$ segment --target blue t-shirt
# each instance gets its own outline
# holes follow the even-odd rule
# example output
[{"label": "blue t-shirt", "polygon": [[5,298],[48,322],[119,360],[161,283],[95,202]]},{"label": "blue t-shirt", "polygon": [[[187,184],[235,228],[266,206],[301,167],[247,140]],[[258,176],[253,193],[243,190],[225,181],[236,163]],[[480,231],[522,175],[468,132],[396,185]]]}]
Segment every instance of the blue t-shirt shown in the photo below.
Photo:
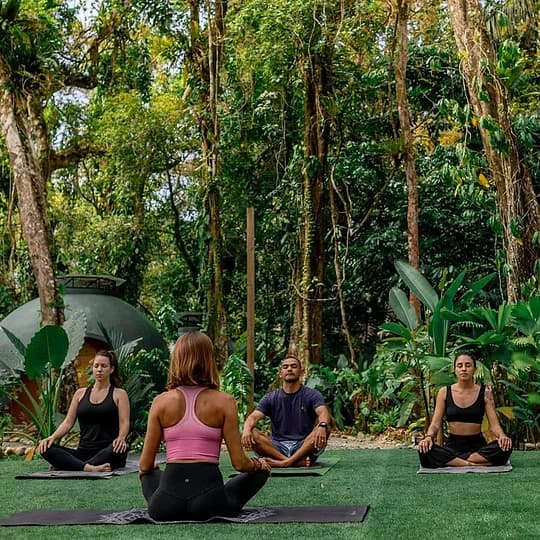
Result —
[{"label": "blue t-shirt", "polygon": [[287,393],[281,388],[265,395],[255,408],[271,419],[272,438],[279,441],[286,440],[303,440],[313,430],[317,416],[315,409],[324,404],[324,399],[321,393],[309,387],[301,386],[297,392]]}]

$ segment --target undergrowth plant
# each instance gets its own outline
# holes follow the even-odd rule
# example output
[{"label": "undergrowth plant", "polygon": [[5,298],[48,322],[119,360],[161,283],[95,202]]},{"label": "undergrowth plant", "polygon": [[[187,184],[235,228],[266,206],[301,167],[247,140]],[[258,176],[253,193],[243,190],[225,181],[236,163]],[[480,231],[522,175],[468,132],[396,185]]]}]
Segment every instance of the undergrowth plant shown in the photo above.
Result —
[{"label": "undergrowth plant", "polygon": [[151,368],[149,364],[154,360],[159,362],[158,372],[162,369],[163,355],[156,351],[147,351],[141,350],[136,353],[135,349],[142,338],[126,341],[121,331],[108,331],[102,323],[98,323],[110,349],[116,353],[118,360],[120,376],[123,388],[127,392],[130,404],[130,429],[129,440],[130,444],[142,439],[146,431],[148,413],[151,403],[157,392],[155,383],[150,373]]},{"label": "undergrowth plant", "polygon": [[430,396],[434,379],[442,366],[450,363],[448,342],[450,334],[450,321],[447,316],[452,310],[468,308],[479,293],[496,275],[491,274],[469,285],[464,285],[465,272],[461,273],[439,294],[419,271],[404,261],[395,261],[395,268],[404,283],[423,305],[423,321],[419,318],[406,293],[398,287],[393,287],[389,294],[389,303],[399,322],[387,322],[380,326],[386,333],[383,346],[394,353],[398,361],[403,364],[403,370],[412,375],[413,379],[407,383],[408,389],[401,403],[399,426],[404,426],[415,408],[421,403],[425,414],[426,423],[430,423]]},{"label": "undergrowth plant", "polygon": [[351,425],[355,424],[359,411],[359,392],[362,381],[361,375],[354,369],[348,366],[347,359],[342,355],[337,361],[335,369],[322,365],[311,365],[305,382],[306,386],[316,389],[322,393],[333,417],[336,427],[342,430]]},{"label": "undergrowth plant", "polygon": [[221,373],[221,389],[233,396],[236,402],[240,424],[243,424],[249,412],[248,410],[251,387],[253,379],[246,363],[243,358],[243,353],[237,352],[230,355]]},{"label": "undergrowth plant", "polygon": [[9,355],[0,359],[3,366],[2,373],[10,378],[19,380],[22,374],[37,384],[38,394],[36,398],[25,383],[21,384],[21,388],[28,401],[28,406],[19,399],[15,399],[18,405],[35,427],[37,432],[36,437],[26,432],[22,435],[36,443],[41,439],[50,436],[55,430],[61,418],[58,409],[61,391],[67,367],[73,362],[83,345],[86,326],[86,315],[81,312],[75,312],[62,326],[52,325],[43,326],[31,339],[28,345],[24,345],[20,339],[6,328],[2,328],[12,346]]}]

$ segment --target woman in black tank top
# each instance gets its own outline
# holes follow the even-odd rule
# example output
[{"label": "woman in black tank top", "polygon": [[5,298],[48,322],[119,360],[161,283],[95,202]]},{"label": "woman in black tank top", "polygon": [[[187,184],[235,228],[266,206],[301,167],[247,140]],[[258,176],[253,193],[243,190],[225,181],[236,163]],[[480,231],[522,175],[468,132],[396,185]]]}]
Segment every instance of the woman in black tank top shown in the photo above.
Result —
[{"label": "woman in black tank top", "polygon": [[[476,368],[476,360],[470,353],[462,353],[454,360],[454,371],[458,382],[441,389],[437,396],[433,419],[424,437],[420,442],[418,448],[421,465],[426,468],[503,465],[507,463],[512,450],[512,441],[504,432],[498,419],[491,390],[482,385],[475,384],[474,379]],[[434,443],[434,438],[441,430],[444,416],[448,422],[449,432],[446,442],[443,447]],[[483,416],[487,416],[490,431],[498,438],[488,444],[481,431]]]},{"label": "woman in black tank top", "polygon": [[[94,380],[94,385],[79,389],[75,392],[66,417],[51,436],[44,439],[38,444],[38,451],[56,470],[65,470],[95,472],[105,472],[125,466],[128,447],[126,441],[129,430],[129,401],[126,391],[120,388],[120,379],[118,373],[118,362],[115,354],[111,351],[100,351],[95,356],[92,367]],[[60,439],[70,431],[77,419],[80,427],[80,440],[77,450],[56,445],[55,441]]]}]

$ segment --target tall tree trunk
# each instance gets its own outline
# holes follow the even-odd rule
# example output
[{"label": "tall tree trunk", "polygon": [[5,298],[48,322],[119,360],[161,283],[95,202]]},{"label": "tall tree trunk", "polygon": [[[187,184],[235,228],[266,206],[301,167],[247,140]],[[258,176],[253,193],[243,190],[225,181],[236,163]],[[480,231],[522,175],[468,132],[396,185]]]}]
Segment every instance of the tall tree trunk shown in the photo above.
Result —
[{"label": "tall tree trunk", "polygon": [[221,65],[224,54],[225,17],[227,9],[227,0],[207,0],[208,14],[214,12],[208,23],[209,95],[209,102],[211,118],[210,138],[207,142],[211,142],[206,156],[209,172],[206,197],[206,206],[209,217],[209,230],[210,236],[209,251],[210,285],[208,303],[210,307],[209,334],[213,340],[217,351],[218,365],[224,365],[228,357],[228,341],[226,319],[226,312],[223,296],[223,269],[222,265],[223,241],[221,222],[221,194],[219,183],[221,172],[220,137],[220,123],[218,113]]},{"label": "tall tree trunk", "polygon": [[31,94],[21,95],[12,90],[9,67],[0,59],[0,129],[6,145],[16,188],[22,228],[27,245],[39,296],[42,321],[44,325],[63,323],[63,304],[57,285],[51,251],[51,234],[47,208],[46,184],[49,172],[48,161],[50,145],[43,117],[43,111],[39,97]]},{"label": "tall tree trunk", "polygon": [[225,18],[227,7],[227,0],[206,0],[205,6],[207,19],[207,47],[202,44],[200,30],[200,7],[199,0],[191,0],[191,26],[192,48],[190,52],[191,60],[197,72],[198,78],[204,87],[200,90],[200,109],[198,113],[199,126],[201,134],[201,147],[203,163],[204,204],[208,220],[208,250],[206,275],[208,280],[207,294],[208,334],[214,342],[219,367],[223,366],[228,356],[227,316],[223,296],[223,268],[222,264],[223,240],[221,223],[220,156],[220,127],[218,109],[221,67],[224,51]]},{"label": "tall tree trunk", "polygon": [[540,229],[540,212],[529,169],[509,114],[507,89],[496,71],[496,54],[494,45],[486,30],[486,25],[479,0],[448,0],[448,6],[452,25],[461,60],[462,69],[474,113],[478,117],[481,137],[488,164],[496,187],[498,204],[503,230],[503,239],[509,271],[507,278],[507,296],[510,303],[520,300],[522,286],[534,273],[535,264],[538,259],[538,250],[533,237]]},{"label": "tall tree trunk", "polygon": [[330,182],[329,191],[329,203],[332,226],[333,252],[334,267],[336,278],[336,285],[341,317],[342,332],[346,340],[349,353],[349,363],[353,368],[358,369],[353,341],[348,322],[347,309],[343,291],[343,284],[345,281],[345,264],[347,259],[349,239],[352,226],[350,214],[350,205],[344,204],[347,222],[346,229],[346,242],[344,255],[341,254],[338,210],[336,202],[336,196],[344,202],[334,181],[333,174],[334,168],[332,168],[329,177]]},{"label": "tall tree trunk", "polygon": [[[394,69],[395,73],[396,97],[403,149],[402,153],[407,185],[407,222],[408,252],[409,264],[418,270],[420,261],[418,214],[419,210],[418,193],[418,184],[414,156],[414,143],[410,118],[410,111],[407,93],[408,34],[409,6],[409,0],[397,0],[397,22],[396,26],[397,52]],[[411,292],[410,300],[416,312],[420,317],[420,301]]]},{"label": "tall tree trunk", "polygon": [[302,205],[300,231],[300,262],[301,276],[297,293],[295,312],[301,320],[301,334],[298,345],[299,352],[305,365],[322,363],[324,274],[325,259],[326,213],[328,191],[325,184],[327,165],[329,131],[323,99],[328,90],[327,69],[327,59],[314,54],[305,59],[304,75],[305,95],[304,141],[305,162],[302,179]]},{"label": "tall tree trunk", "polygon": [[[40,95],[26,94],[21,95],[12,90],[9,69],[0,58],[0,132],[4,139],[8,153],[17,195],[19,212],[23,233],[27,246],[40,302],[42,325],[62,325],[64,321],[64,304],[57,285],[51,247],[51,232],[48,211],[46,187],[49,174],[50,141],[44,118]],[[66,412],[72,397],[78,385],[75,369],[71,365],[66,372],[59,405],[61,411]]]}]

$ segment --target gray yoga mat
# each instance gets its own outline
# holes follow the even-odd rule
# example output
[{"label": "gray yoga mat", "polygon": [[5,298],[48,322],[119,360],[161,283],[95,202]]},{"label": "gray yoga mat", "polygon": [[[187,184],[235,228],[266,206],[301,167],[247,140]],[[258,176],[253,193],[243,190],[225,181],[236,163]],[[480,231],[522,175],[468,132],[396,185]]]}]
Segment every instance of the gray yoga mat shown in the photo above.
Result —
[{"label": "gray yoga mat", "polygon": [[[313,465],[308,467],[272,468],[272,477],[308,476],[324,476],[335,464],[339,462],[339,457],[325,457],[327,458],[322,458]],[[237,471],[230,473],[229,477],[233,477],[239,474]]]},{"label": "gray yoga mat", "polygon": [[291,523],[295,522],[308,523],[362,522],[370,506],[356,505],[354,506],[330,506],[296,507],[254,508],[243,510],[237,517],[224,517],[218,516],[203,522],[188,521],[158,522],[149,517],[146,509],[115,510],[40,510],[15,513],[8,518],[0,521],[0,526],[31,526],[85,525],[89,524],[96,525],[164,524],[223,522],[246,523]]},{"label": "gray yoga mat", "polygon": [[[140,456],[140,454],[130,454],[127,459],[125,467],[120,468],[107,472],[64,471],[62,470],[48,470],[16,475],[15,479],[108,479],[117,476],[137,472]],[[166,462],[166,456],[163,454],[158,454],[156,458],[157,463],[160,464]]]},{"label": "gray yoga mat", "polygon": [[478,466],[456,467],[442,467],[433,469],[420,467],[416,474],[445,474],[450,473],[454,474],[471,473],[500,473],[509,472],[513,469],[509,461],[507,464],[500,466]]}]

